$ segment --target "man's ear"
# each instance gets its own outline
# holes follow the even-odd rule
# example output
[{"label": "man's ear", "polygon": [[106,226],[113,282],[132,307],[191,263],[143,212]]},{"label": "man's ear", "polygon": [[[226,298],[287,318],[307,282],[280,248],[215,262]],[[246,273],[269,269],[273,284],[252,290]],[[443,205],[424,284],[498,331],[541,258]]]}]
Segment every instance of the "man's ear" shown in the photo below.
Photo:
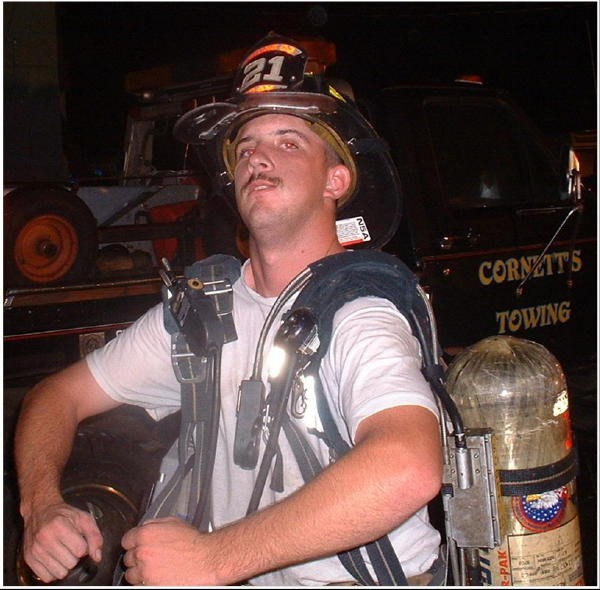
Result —
[{"label": "man's ear", "polygon": [[351,184],[351,173],[347,166],[339,164],[329,168],[327,178],[324,195],[325,197],[334,199],[336,201],[345,196]]}]

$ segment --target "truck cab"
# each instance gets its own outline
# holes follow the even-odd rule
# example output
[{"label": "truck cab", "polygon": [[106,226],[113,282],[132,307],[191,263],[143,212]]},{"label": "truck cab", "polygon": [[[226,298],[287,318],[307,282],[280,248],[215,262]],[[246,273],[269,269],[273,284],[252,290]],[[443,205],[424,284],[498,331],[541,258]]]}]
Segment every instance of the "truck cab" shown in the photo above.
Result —
[{"label": "truck cab", "polygon": [[596,293],[596,201],[593,192],[587,192],[585,202],[569,182],[574,160],[559,161],[530,120],[506,94],[475,83],[458,83],[446,85],[394,86],[361,103],[366,114],[389,143],[402,185],[403,209],[400,228],[385,249],[399,256],[417,273],[432,302],[445,352],[451,357],[466,346],[494,333],[531,339],[545,345],[567,366],[586,364],[595,359]]},{"label": "truck cab", "polygon": [[[546,346],[569,371],[588,368],[596,363],[596,294],[597,264],[596,195],[591,186],[581,190],[573,149],[558,159],[526,115],[503,93],[477,83],[456,82],[443,85],[397,85],[368,96],[355,96],[360,108],[388,143],[401,185],[402,213],[398,229],[383,249],[399,257],[416,273],[433,306],[441,345],[448,362],[465,348],[486,337],[498,334],[530,339]],[[130,112],[126,135],[124,176],[119,189],[130,191],[119,195],[109,187],[100,187],[106,212],[95,212],[99,243],[127,243],[135,236],[152,244],[152,263],[147,270],[151,275],[132,280],[126,268],[122,280],[97,283],[85,277],[73,284],[8,290],[5,294],[5,368],[24,370],[50,351],[53,355],[46,371],[57,370],[112,337],[160,299],[160,282],[156,275],[157,252],[187,264],[199,255],[192,246],[184,257],[172,238],[202,239],[201,255],[222,252],[244,257],[241,241],[236,239],[237,220],[221,199],[211,194],[210,181],[189,146],[176,143],[171,133],[174,122],[193,105],[223,98],[229,92],[231,76],[195,82],[170,83],[153,92],[139,91],[139,104]],[[122,491],[123,481],[135,479],[119,459],[126,446],[120,438],[105,444],[112,424],[102,423],[80,438],[86,450],[97,438],[103,443],[99,455],[118,457],[101,476],[86,452],[70,471],[89,483],[98,481]],[[184,217],[176,218],[177,226],[161,231],[153,226],[152,210],[172,203],[175,192],[183,195],[173,200],[200,206],[202,224],[190,226]],[[135,416],[143,431],[129,454],[155,469],[157,456],[166,450],[162,433],[149,456],[137,451],[149,427]],[[134,492],[122,492],[138,507],[155,473],[147,469]],[[100,197],[82,188],[70,192],[94,209]],[[12,577],[25,585],[31,581],[21,562]],[[141,210],[150,220],[133,233],[131,220],[139,221]]]},{"label": "truck cab", "polygon": [[[566,367],[589,367],[596,362],[596,187],[579,187],[574,150],[562,150],[562,159],[508,95],[477,82],[459,81],[447,84],[397,85],[354,99],[389,145],[401,186],[402,208],[399,227],[384,249],[405,261],[418,275],[434,306],[442,346],[449,359],[471,344],[489,335],[506,334],[534,340],[548,347]],[[119,330],[138,316],[109,320],[117,296],[140,291],[132,282],[153,283],[151,301],[159,301],[157,266],[164,257],[178,270],[197,259],[217,252],[245,257],[238,218],[224,200],[211,193],[211,183],[195,150],[174,140],[171,129],[180,116],[196,105],[226,98],[231,86],[231,74],[184,82],[167,76],[165,83],[148,85],[158,77],[152,70],[149,76],[131,76],[127,89],[135,100],[126,120],[123,174],[118,180],[71,187],[19,187],[5,195],[5,340],[21,342],[40,332],[51,334],[54,326],[79,334],[103,332],[98,326],[119,323]],[[105,282],[120,281],[113,297],[105,298]],[[336,59],[326,45],[326,57],[318,61],[322,70]],[[28,268],[40,274],[35,282],[25,280]],[[351,84],[342,80],[341,91],[352,94]],[[58,311],[41,302],[58,301],[62,306]],[[85,290],[86,310],[77,300]],[[57,269],[62,268],[71,267],[61,279]],[[86,326],[76,325],[84,315]]]}]

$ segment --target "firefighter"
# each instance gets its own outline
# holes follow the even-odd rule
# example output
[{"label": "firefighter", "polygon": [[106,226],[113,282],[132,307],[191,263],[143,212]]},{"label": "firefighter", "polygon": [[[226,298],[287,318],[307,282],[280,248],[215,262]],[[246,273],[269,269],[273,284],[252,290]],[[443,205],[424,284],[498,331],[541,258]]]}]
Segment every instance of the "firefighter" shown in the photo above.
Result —
[{"label": "firefighter", "polygon": [[[427,504],[441,489],[442,459],[438,410],[433,394],[421,373],[420,347],[403,315],[387,300],[369,295],[347,302],[334,316],[330,340],[317,376],[335,424],[350,451],[337,457],[327,445],[314,398],[308,384],[285,414],[324,468],[306,484],[286,437],[277,438],[275,457],[267,484],[256,495],[257,467],[234,460],[240,408],[239,386],[253,372],[259,348],[265,363],[258,380],[269,381],[275,334],[293,299],[281,306],[270,330],[262,334],[266,319],[292,280],[315,261],[345,253],[335,230],[339,211],[362,211],[368,223],[370,213],[398,199],[398,185],[386,148],[350,100],[318,77],[305,73],[306,52],[292,40],[269,34],[241,62],[230,101],[198,107],[180,120],[175,134],[186,143],[199,145],[221,184],[218,190],[232,198],[249,233],[249,255],[232,287],[235,338],[222,345],[216,391],[220,399],[218,428],[211,446],[214,460],[208,526],[195,527],[190,513],[174,509],[173,516],[146,519],[122,537],[124,578],[128,583],[163,586],[219,586],[245,582],[258,585],[370,584],[376,578],[382,555],[373,554],[373,541],[386,538],[398,560],[391,577],[397,583],[440,585],[439,533],[428,521]],[[171,336],[160,305],[150,310],[125,332],[83,360],[38,384],[26,397],[16,433],[16,456],[24,527],[24,557],[44,583],[64,578],[83,555],[101,560],[103,539],[91,515],[64,503],[59,482],[79,421],[124,403],[140,405],[156,420],[181,409],[180,386],[171,358]],[[396,210],[372,220],[378,236],[390,235]],[[273,423],[260,412],[258,447]],[[355,564],[357,549],[365,546],[364,565]],[[339,555],[347,555],[357,571],[350,570]],[[255,496],[258,510],[247,510]]]}]

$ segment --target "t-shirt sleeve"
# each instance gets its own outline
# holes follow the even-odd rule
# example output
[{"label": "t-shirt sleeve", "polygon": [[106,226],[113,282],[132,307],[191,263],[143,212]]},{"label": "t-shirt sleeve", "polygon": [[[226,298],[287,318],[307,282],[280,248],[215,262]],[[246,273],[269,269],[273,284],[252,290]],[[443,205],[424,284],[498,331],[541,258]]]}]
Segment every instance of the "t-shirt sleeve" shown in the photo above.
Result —
[{"label": "t-shirt sleeve", "polygon": [[363,419],[385,409],[405,405],[416,405],[428,409],[439,418],[438,407],[433,393],[421,371],[422,362],[418,340],[414,337],[406,320],[390,301],[374,297],[364,297],[348,303],[336,312],[330,349],[324,359],[327,371],[333,381],[328,388],[333,397],[332,401],[346,427],[350,440],[354,441],[357,427]]},{"label": "t-shirt sleeve", "polygon": [[162,304],[158,304],[143,315],[133,324],[104,346],[90,353],[86,358],[89,369],[98,383],[111,398],[123,403],[132,404],[144,407],[154,419],[159,420],[180,408],[180,387],[172,368],[170,354],[170,336],[164,327]]}]

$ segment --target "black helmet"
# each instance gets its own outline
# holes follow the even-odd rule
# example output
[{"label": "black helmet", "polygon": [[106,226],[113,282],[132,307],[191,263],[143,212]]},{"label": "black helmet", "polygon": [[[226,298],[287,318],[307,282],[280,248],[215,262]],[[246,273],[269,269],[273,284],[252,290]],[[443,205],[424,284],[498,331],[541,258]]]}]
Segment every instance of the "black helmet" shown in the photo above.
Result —
[{"label": "black helmet", "polygon": [[333,84],[320,75],[313,75],[305,71],[308,57],[304,49],[291,39],[271,33],[250,50],[239,66],[234,80],[233,97],[227,101],[205,104],[190,111],[180,118],[174,128],[175,137],[184,143],[198,146],[200,157],[216,176],[219,185],[228,197],[233,197],[234,140],[240,127],[249,120],[261,115],[277,113],[293,115],[305,119],[314,131],[330,144],[351,172],[352,182],[348,192],[338,203],[338,235],[342,244],[378,248],[386,244],[398,227],[400,216],[400,188],[398,178],[385,141],[379,137],[351,99],[335,88]]}]

